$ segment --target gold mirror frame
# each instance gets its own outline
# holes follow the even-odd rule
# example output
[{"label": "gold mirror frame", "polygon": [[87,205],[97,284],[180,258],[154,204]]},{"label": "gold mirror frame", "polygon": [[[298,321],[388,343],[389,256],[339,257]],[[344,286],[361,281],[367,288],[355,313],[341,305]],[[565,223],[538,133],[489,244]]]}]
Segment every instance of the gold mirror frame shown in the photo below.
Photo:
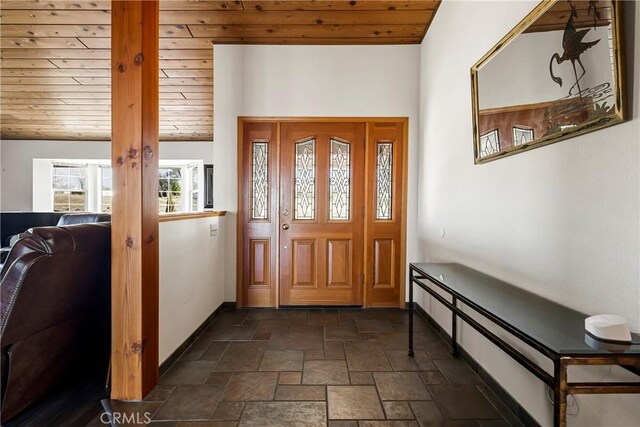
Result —
[{"label": "gold mirror frame", "polygon": [[479,164],[488,162],[551,144],[563,140],[591,132],[620,123],[626,119],[624,105],[625,98],[624,89],[624,79],[623,36],[621,18],[622,1],[617,0],[611,0],[611,16],[613,55],[613,77],[614,97],[613,114],[583,122],[574,128],[561,131],[518,146],[514,146],[484,157],[480,157],[479,99],[478,84],[478,73],[480,69],[530,26],[534,23],[548,10],[561,0],[542,0],[542,2],[537,6],[475,64],[471,68],[471,77],[474,153],[474,163]]}]

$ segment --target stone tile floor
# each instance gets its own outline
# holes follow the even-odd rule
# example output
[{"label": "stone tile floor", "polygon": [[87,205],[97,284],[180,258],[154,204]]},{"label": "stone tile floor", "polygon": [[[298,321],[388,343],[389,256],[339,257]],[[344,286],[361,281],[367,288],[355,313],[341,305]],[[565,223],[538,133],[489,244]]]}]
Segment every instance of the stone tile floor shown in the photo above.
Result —
[{"label": "stone tile floor", "polygon": [[[162,377],[159,384],[143,402],[111,402],[114,412],[139,415],[132,419],[143,420],[146,412],[154,427],[273,426],[388,427],[423,426],[496,426],[519,425],[518,421],[465,362],[450,355],[447,345],[427,323],[415,316],[415,358],[407,357],[407,312],[395,309],[371,309],[263,310],[256,309],[221,313]],[[97,417],[89,425],[103,425]]]}]

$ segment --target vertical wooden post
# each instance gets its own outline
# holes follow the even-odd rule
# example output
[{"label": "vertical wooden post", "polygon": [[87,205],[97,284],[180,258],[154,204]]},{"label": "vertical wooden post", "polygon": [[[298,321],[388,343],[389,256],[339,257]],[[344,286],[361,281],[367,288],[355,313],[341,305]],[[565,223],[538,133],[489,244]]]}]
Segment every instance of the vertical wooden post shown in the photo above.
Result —
[{"label": "vertical wooden post", "polygon": [[158,286],[159,281],[158,240],[158,193],[159,61],[159,6],[157,0],[112,0],[112,37],[111,70],[112,80],[112,157],[113,177],[112,232],[112,399],[141,400],[158,382]]}]

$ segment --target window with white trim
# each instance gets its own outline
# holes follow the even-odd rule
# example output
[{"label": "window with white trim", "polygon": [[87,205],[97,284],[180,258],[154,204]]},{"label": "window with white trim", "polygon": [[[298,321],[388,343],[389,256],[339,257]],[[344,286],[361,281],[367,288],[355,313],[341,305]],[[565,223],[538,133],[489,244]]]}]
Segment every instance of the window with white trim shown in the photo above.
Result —
[{"label": "window with white trim", "polygon": [[52,178],[51,187],[53,194],[53,204],[52,208],[54,212],[82,212],[87,210],[87,165],[52,164]]},{"label": "window with white trim", "polygon": [[[76,212],[101,212],[112,213],[113,176],[110,160],[80,160],[34,159],[33,188],[33,206],[35,211]],[[202,211],[204,207],[201,189],[204,184],[204,169],[202,161],[186,160],[161,160],[159,167],[158,194],[159,213],[177,213]]]}]

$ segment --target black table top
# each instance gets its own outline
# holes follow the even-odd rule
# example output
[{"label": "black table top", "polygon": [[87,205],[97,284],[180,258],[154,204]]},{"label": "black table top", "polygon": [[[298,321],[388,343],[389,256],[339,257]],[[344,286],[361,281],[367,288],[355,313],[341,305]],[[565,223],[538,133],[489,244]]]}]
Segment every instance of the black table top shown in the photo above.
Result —
[{"label": "black table top", "polygon": [[[411,266],[421,274],[428,277],[441,287],[451,292],[463,302],[479,307],[505,324],[522,333],[526,337],[556,355],[640,355],[640,344],[613,344],[595,340],[585,333],[584,322],[587,315],[561,305],[557,303],[462,265],[453,263],[412,263]],[[633,333],[633,342],[640,342],[640,337]]]}]

